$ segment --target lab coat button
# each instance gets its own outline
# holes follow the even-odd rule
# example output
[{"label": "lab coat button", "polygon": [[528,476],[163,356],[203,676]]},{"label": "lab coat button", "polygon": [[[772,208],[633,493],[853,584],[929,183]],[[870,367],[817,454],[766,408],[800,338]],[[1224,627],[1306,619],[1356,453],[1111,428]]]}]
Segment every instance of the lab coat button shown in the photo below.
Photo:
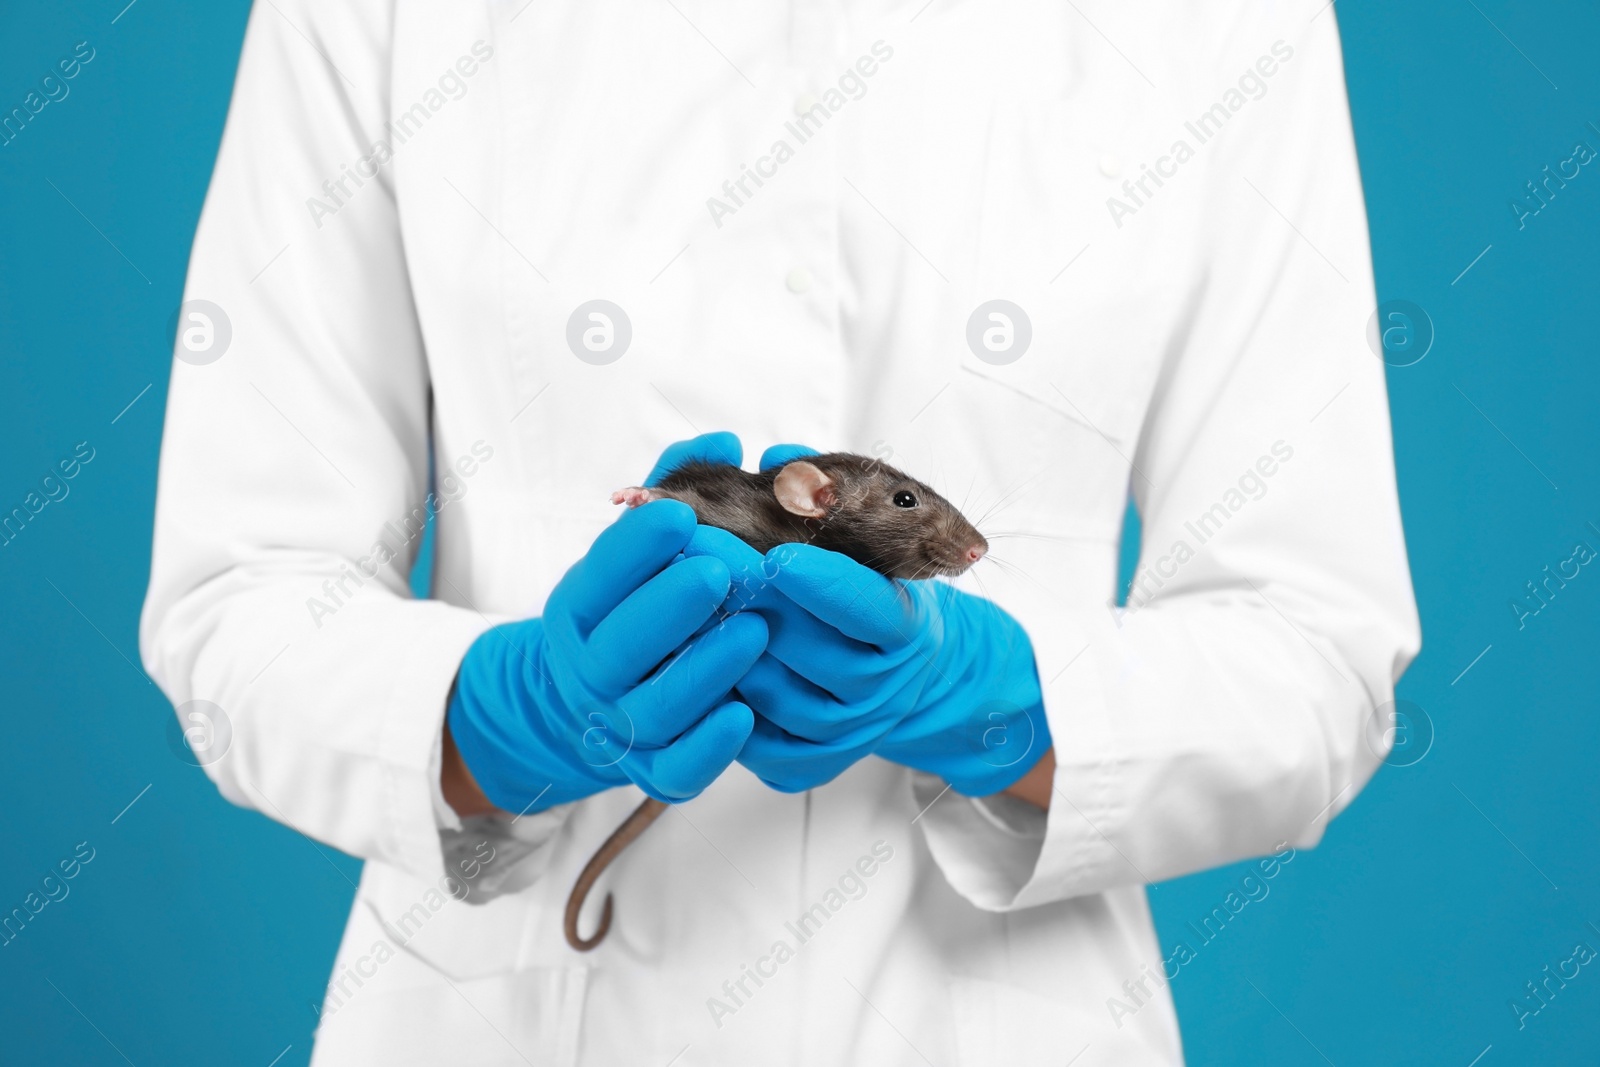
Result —
[{"label": "lab coat button", "polygon": [[1101,156],[1099,162],[1099,170],[1106,178],[1117,178],[1122,172],[1122,161],[1116,154],[1106,153]]},{"label": "lab coat button", "polygon": [[809,291],[812,285],[812,277],[808,270],[802,267],[796,267],[788,273],[785,282],[787,289],[793,294],[803,294]]},{"label": "lab coat button", "polygon": [[796,98],[793,105],[794,111],[796,115],[804,115],[811,111],[817,105],[818,101],[814,96],[808,93],[803,93]]}]

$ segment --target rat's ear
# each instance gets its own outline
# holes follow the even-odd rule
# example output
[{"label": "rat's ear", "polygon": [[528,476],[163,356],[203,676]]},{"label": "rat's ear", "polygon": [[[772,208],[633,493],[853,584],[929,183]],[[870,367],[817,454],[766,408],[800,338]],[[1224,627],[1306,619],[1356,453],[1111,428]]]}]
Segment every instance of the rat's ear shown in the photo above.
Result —
[{"label": "rat's ear", "polygon": [[832,479],[814,464],[798,459],[784,466],[776,477],[774,487],[776,498],[786,511],[808,518],[823,518],[837,501]]}]

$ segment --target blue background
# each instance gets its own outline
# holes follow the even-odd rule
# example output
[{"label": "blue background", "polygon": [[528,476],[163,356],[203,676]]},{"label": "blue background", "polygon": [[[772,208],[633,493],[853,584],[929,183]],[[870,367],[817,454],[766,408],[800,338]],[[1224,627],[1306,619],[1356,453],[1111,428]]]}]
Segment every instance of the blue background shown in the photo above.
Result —
[{"label": "blue background", "polygon": [[[1520,9],[1505,0],[1346,3],[1332,11],[1343,31],[1381,298],[1412,300],[1429,313],[1437,339],[1422,363],[1389,371],[1401,493],[1426,646],[1399,689],[1416,707],[1402,752],[1420,753],[1430,722],[1434,742],[1419,763],[1385,768],[1314,851],[1300,854],[1173,981],[1191,1063],[1508,1065],[1595,1062],[1600,1042],[1600,964],[1590,964],[1520,1029],[1509,1002],[1582,941],[1600,950],[1600,849],[1596,849],[1600,567],[1588,566],[1520,629],[1509,603],[1583,541],[1600,549],[1596,320],[1600,305],[1600,165],[1591,164],[1520,230],[1509,202],[1580,139],[1600,149],[1600,12],[1574,0]],[[153,1064],[302,1063],[360,864],[220,799],[206,778],[169,749],[170,706],[139,669],[135,628],[144,590],[171,320],[227,103],[248,5],[81,0],[65,5],[8,4],[0,16],[0,111],[9,111],[82,39],[97,55],[0,156],[0,360],[0,510],[10,510],[83,439],[96,457],[0,557],[5,732],[0,790],[0,911],[9,912],[82,840],[96,849],[64,900],[50,905],[0,955],[0,1061]],[[1197,874],[1151,891],[1163,945],[1182,938],[1239,883],[1239,868]]]}]

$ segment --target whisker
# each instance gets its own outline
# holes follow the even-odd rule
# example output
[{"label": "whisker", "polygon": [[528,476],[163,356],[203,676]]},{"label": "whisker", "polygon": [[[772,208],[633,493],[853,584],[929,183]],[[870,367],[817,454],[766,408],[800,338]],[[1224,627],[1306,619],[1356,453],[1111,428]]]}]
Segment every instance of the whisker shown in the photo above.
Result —
[{"label": "whisker", "polygon": [[871,568],[873,564],[879,561],[889,554],[889,549],[876,554],[865,561],[860,561],[862,566]]},{"label": "whisker", "polygon": [[1036,579],[1028,572],[1016,564],[998,557],[992,553],[985,557],[992,560],[1008,573],[1026,580],[1041,590],[1052,595],[1056,595]]},{"label": "whisker", "polygon": [[986,558],[992,560],[997,564],[1004,568],[1009,568],[1014,573],[1020,574],[1024,572],[1018,563],[1002,555],[998,555],[991,552]]},{"label": "whisker", "polygon": [[1037,471],[1033,474],[1019,482],[1000,496],[999,501],[1004,501],[1023,489],[1031,482],[1036,480],[1048,471],[1050,467],[1044,467]]},{"label": "whisker", "polygon": [[985,558],[988,561],[992,562],[1003,571],[1008,574],[1020,575],[1016,565],[1009,561],[990,552]]},{"label": "whisker", "polygon": [[1041,540],[1060,543],[1099,543],[1106,539],[1087,535],[1077,536],[1040,534],[1026,531],[1001,531],[992,533],[985,532],[984,536],[989,540],[1011,538]]},{"label": "whisker", "polygon": [[984,597],[992,601],[994,599],[987,589],[986,583],[984,583],[981,576],[977,573],[976,568],[968,571],[973,580],[978,586]]},{"label": "whisker", "polygon": [[1001,509],[1002,505],[1019,493],[1031,483],[1045,474],[1051,468],[1045,467],[1017,485],[1005,494],[985,512],[979,522],[985,522]]},{"label": "whisker", "polygon": [[[966,501],[961,509],[964,515],[969,515],[978,510],[987,493],[987,486],[981,487],[976,486],[977,475],[975,474],[968,488]],[[969,503],[972,510],[968,510]]]},{"label": "whisker", "polygon": [[959,509],[964,515],[967,513],[967,506],[970,501],[971,495],[975,486],[977,477],[977,473],[975,472],[964,495],[962,504]]}]

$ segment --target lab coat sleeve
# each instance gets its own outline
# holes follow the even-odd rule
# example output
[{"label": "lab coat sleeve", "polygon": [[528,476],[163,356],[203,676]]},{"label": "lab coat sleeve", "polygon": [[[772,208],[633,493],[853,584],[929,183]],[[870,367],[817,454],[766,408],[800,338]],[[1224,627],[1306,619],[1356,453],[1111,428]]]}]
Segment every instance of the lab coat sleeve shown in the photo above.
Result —
[{"label": "lab coat sleeve", "polygon": [[[184,299],[208,301],[204,319],[181,316],[178,329],[213,330],[213,349],[197,357],[180,344],[172,367],[159,475],[152,572],[139,635],[143,662],[198,736],[214,731],[201,761],[223,796],[350,853],[433,879],[444,874],[448,854],[472,851],[438,792],[440,740],[447,695],[463,652],[495,619],[447,603],[412,599],[407,582],[428,504],[429,372],[411,297],[389,170],[361,165],[387,122],[391,4],[277,1],[252,9],[225,131],[192,252]],[[554,833],[560,814],[542,813],[517,827],[525,855]]]},{"label": "lab coat sleeve", "polygon": [[[1208,231],[1200,247],[1191,312],[1163,361],[1132,463],[1131,481],[1144,527],[1138,581],[1120,618],[1105,610],[1070,619],[1084,652],[1046,686],[1045,702],[1058,765],[1047,815],[1021,813],[1010,798],[939,800],[921,820],[932,854],[953,886],[979,908],[1002,911],[1173,877],[1291,846],[1309,847],[1373,774],[1388,749],[1384,705],[1421,644],[1395,487],[1383,362],[1368,348],[1364,331],[1375,304],[1365,215],[1334,19],[1326,16],[1289,45],[1296,54],[1271,84],[1271,102],[1213,144],[1202,205]],[[934,801],[944,783],[920,774],[913,783],[918,809]],[[1226,523],[1193,525],[1219,505]]]}]

